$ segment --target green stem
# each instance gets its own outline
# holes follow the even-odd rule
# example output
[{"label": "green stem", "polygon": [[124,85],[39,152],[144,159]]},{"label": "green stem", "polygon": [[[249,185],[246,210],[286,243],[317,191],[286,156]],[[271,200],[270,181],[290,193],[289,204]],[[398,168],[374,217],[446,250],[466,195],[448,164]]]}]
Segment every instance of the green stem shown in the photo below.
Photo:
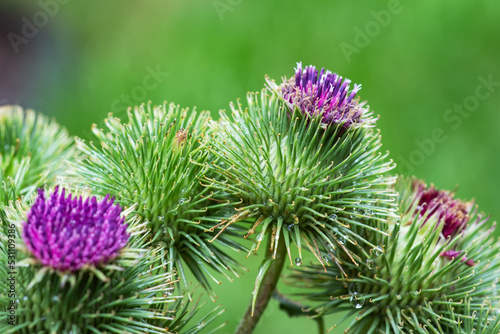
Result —
[{"label": "green stem", "polygon": [[325,334],[324,321],[323,316],[319,315],[319,313],[314,309],[310,307],[305,306],[295,301],[291,300],[286,296],[281,293],[276,289],[273,294],[273,298],[280,303],[280,309],[286,312],[289,317],[295,317],[306,316],[317,322],[318,328],[318,334]]},{"label": "green stem", "polygon": [[[234,334],[248,334],[252,333],[264,312],[275,289],[281,274],[287,255],[286,247],[283,241],[280,242],[278,242],[278,248],[276,252],[276,256],[272,261],[262,280],[256,301],[254,310],[252,310],[252,303],[251,301],[244,316]],[[273,251],[270,250],[272,238],[269,238],[265,257],[263,263],[271,259],[273,255]]]},{"label": "green stem", "polygon": [[324,320],[323,316],[319,316],[321,317],[316,318],[316,321],[318,325],[318,333],[320,334],[324,334],[325,332],[324,324]]}]

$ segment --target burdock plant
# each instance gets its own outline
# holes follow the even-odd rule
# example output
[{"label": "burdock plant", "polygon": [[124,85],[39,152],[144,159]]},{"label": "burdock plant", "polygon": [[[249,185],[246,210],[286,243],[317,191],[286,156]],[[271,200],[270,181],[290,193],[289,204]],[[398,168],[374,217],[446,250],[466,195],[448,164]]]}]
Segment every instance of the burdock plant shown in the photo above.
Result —
[{"label": "burdock plant", "polygon": [[395,186],[399,193],[400,207],[400,217],[394,220],[389,235],[373,234],[373,241],[386,251],[376,252],[365,251],[357,253],[364,259],[358,267],[346,262],[343,272],[332,266],[325,273],[322,268],[314,265],[302,270],[296,270],[291,280],[295,286],[299,282],[305,283],[309,291],[304,294],[312,300],[320,302],[318,312],[325,314],[341,311],[349,311],[348,315],[357,315],[350,325],[350,333],[376,333],[383,332],[406,333],[467,333],[466,328],[498,328],[498,322],[489,326],[488,322],[498,315],[499,298],[497,285],[500,272],[500,260],[497,256],[498,244],[491,236],[492,228],[485,225],[487,219],[472,203],[455,199],[453,193],[427,186],[421,181],[409,178],[400,178]]},{"label": "burdock plant", "polygon": [[99,201],[96,197],[73,196],[56,187],[48,197],[42,189],[25,216],[26,205],[19,201],[12,207],[7,209],[9,225],[9,239],[16,240],[16,252],[2,245],[1,252],[0,313],[5,321],[0,322],[1,333],[105,333],[126,331],[130,333],[169,333],[168,326],[174,321],[166,303],[174,303],[179,297],[173,296],[174,273],[166,271],[159,274],[155,269],[160,257],[159,249],[148,248],[144,236],[144,226],[136,224],[134,216],[125,217],[120,206],[107,196]]},{"label": "burdock plant", "polygon": [[[0,107],[0,289],[0,333],[174,333],[193,334],[221,329],[211,322],[224,311],[219,307],[206,311],[194,303],[190,275],[215,299],[210,283],[224,276],[231,280],[243,268],[229,252],[266,253],[256,276],[252,300],[235,333],[252,333],[272,296],[290,316],[307,316],[316,319],[323,334],[325,317],[344,311],[351,333],[498,334],[500,330],[500,296],[497,286],[500,274],[499,243],[492,236],[493,227],[473,203],[457,199],[454,193],[438,189],[414,178],[391,176],[394,165],[383,148],[374,115],[358,95],[362,86],[327,70],[298,64],[293,76],[278,83],[268,78],[265,90],[248,94],[245,103],[230,104],[230,113],[223,111],[216,122],[205,112],[198,113],[172,104],[154,106],[150,103],[128,110],[123,121],[110,114],[102,127],[92,126],[91,142],[78,138],[75,143],[57,123],[18,107]],[[275,289],[287,261],[293,269],[286,276],[303,300],[295,300]]]},{"label": "burdock plant", "polygon": [[[323,69],[319,72],[313,65],[303,69],[299,63],[295,76],[279,85],[268,79],[269,91],[247,95],[248,108],[231,104],[231,116],[222,111],[220,121],[211,123],[215,135],[209,151],[220,160],[210,165],[214,178],[207,178],[210,188],[233,199],[235,214],[217,225],[218,231],[217,238],[224,236],[227,229],[234,225],[243,225],[247,231],[246,237],[256,234],[255,243],[251,250],[255,252],[266,237],[266,254],[257,276],[251,304],[237,332],[248,333],[252,331],[264,310],[274,290],[287,256],[292,266],[302,264],[302,247],[306,245],[323,267],[329,260],[341,268],[337,253],[344,253],[356,266],[358,256],[353,250],[359,245],[374,247],[364,236],[364,229],[384,235],[386,219],[392,215],[394,199],[390,187],[394,180],[385,174],[394,166],[385,153],[381,153],[380,134],[373,128],[375,121],[367,105],[354,96],[362,86],[356,85],[350,90],[350,81]],[[298,257],[292,261],[291,248],[292,243],[298,248]]]},{"label": "burdock plant", "polygon": [[241,267],[218,246],[238,251],[246,249],[229,237],[236,232],[234,227],[214,243],[209,242],[214,236],[208,229],[225,217],[224,208],[229,205],[227,199],[217,200],[221,196],[202,186],[200,182],[206,171],[204,164],[209,157],[206,149],[209,114],[205,111],[198,114],[170,103],[159,106],[143,105],[128,112],[127,122],[123,122],[111,115],[105,122],[106,130],[93,126],[96,142],[88,144],[83,141],[78,141],[77,146],[87,159],[78,167],[79,173],[95,192],[104,195],[109,193],[116,197],[117,202],[126,207],[136,207],[135,211],[147,224],[153,244],[161,246],[162,259],[159,263],[167,262],[170,270],[177,269],[187,291],[188,289],[185,268],[189,268],[196,278],[204,288],[210,291],[209,277],[220,283],[211,273],[218,272],[228,277],[237,276],[237,270]]}]

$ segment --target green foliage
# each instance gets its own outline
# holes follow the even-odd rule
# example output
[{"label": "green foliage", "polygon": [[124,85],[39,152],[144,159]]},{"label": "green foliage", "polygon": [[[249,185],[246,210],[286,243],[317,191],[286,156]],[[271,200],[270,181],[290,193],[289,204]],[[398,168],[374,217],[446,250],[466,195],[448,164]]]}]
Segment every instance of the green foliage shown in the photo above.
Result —
[{"label": "green foliage", "polygon": [[[422,218],[418,213],[416,196],[412,189],[413,179],[399,179],[396,189],[400,192],[400,217],[392,221],[390,235],[373,234],[371,240],[381,247],[358,253],[362,260],[357,266],[346,261],[344,268],[345,274],[334,267],[327,268],[326,273],[320,266],[312,266],[296,271],[291,277],[291,282],[308,285],[309,291],[304,293],[309,299],[321,302],[318,311],[325,314],[347,310],[349,315],[357,315],[350,325],[350,333],[375,333],[382,332],[407,333],[411,332],[420,333],[461,333],[466,323],[468,328],[477,322],[467,322],[459,327],[458,321],[465,319],[472,313],[483,314],[485,303],[495,305],[500,301],[496,286],[500,272],[500,260],[496,255],[498,251],[498,243],[491,236],[492,231],[483,224],[488,220],[475,209],[470,215],[468,227],[462,233],[446,239],[440,234],[444,223],[438,219],[438,213],[425,214]],[[450,249],[458,249],[466,252],[452,260],[439,255]],[[474,261],[474,265],[469,267],[463,259],[465,255]],[[464,302],[472,298],[474,302],[467,303],[467,309],[463,307]]]},{"label": "green foliage", "polygon": [[[42,186],[55,184],[56,178],[71,175],[65,161],[76,158],[72,139],[64,128],[60,127],[56,122],[50,120],[46,117],[31,110],[25,110],[17,106],[5,106],[0,108],[0,166],[0,204],[3,206],[20,197],[28,196]],[[3,210],[0,210],[3,216]]]},{"label": "green foliage", "polygon": [[206,150],[209,112],[196,113],[172,104],[154,107],[149,104],[129,110],[127,122],[123,123],[118,119],[111,116],[105,120],[106,130],[99,129],[95,125],[92,130],[98,143],[87,143],[82,140],[77,141],[77,146],[87,159],[78,167],[79,173],[95,192],[103,195],[108,193],[114,195],[119,203],[126,207],[136,206],[136,211],[147,224],[150,230],[148,234],[154,244],[162,247],[162,260],[167,262],[170,270],[176,267],[187,290],[187,283],[185,271],[186,265],[204,288],[210,290],[208,277],[220,283],[210,272],[214,271],[220,273],[231,279],[230,274],[237,276],[237,271],[241,266],[217,246],[224,246],[236,251],[246,250],[243,246],[229,238],[237,232],[236,228],[230,229],[227,234],[212,244],[213,234],[209,228],[224,218],[229,204],[226,199],[218,200],[221,194],[211,192],[199,183],[206,171],[205,163],[210,159]]}]

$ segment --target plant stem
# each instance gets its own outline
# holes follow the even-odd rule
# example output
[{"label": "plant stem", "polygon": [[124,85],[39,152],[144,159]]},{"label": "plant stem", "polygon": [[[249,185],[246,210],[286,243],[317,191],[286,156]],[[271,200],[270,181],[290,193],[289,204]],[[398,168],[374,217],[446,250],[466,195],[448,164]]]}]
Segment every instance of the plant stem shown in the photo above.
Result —
[{"label": "plant stem", "polygon": [[[287,255],[286,247],[283,241],[280,242],[278,242],[278,248],[276,254],[276,258],[273,259],[269,268],[263,278],[261,284],[256,301],[252,317],[252,303],[251,301],[244,316],[234,334],[248,334],[252,333],[261,317],[262,316],[275,289],[284,265]],[[273,253],[271,250],[271,238],[269,238],[265,258],[263,263],[267,260],[272,259]]]},{"label": "plant stem", "polygon": [[320,334],[324,334],[325,332],[324,323],[324,319],[321,315],[321,317],[316,318],[316,321],[318,325],[318,333]]},{"label": "plant stem", "polygon": [[324,321],[323,316],[320,316],[317,311],[310,307],[305,306],[295,301],[290,299],[276,289],[275,290],[272,297],[280,303],[280,309],[286,312],[289,317],[295,317],[306,316],[317,322],[318,328],[318,334],[325,334]]}]

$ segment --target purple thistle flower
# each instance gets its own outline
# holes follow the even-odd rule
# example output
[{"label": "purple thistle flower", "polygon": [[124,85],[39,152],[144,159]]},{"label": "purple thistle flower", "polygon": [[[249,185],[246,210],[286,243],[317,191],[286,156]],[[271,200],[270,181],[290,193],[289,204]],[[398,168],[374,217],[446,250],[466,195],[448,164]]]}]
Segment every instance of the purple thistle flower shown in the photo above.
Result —
[{"label": "purple thistle flower", "polygon": [[455,236],[464,230],[467,226],[469,218],[469,214],[472,207],[471,203],[465,203],[460,200],[453,198],[453,193],[442,190],[437,190],[432,184],[429,189],[422,181],[416,181],[414,184],[414,189],[417,193],[418,207],[419,213],[421,217],[428,214],[424,222],[424,224],[431,215],[437,214],[439,220],[442,220],[443,227],[441,233],[446,238]]},{"label": "purple thistle flower", "polygon": [[29,251],[45,266],[49,266],[61,271],[75,271],[86,265],[96,265],[105,263],[117,256],[120,250],[127,244],[129,236],[124,218],[120,217],[121,209],[118,204],[113,204],[115,198],[109,199],[109,195],[99,202],[95,196],[83,200],[82,196],[72,198],[71,193],[65,198],[65,188],[59,194],[59,187],[58,186],[47,200],[42,188],[38,190],[38,197],[28,213],[27,220],[24,224],[22,236]]},{"label": "purple thistle flower", "polygon": [[[416,193],[417,209],[416,213],[421,217],[426,216],[422,224],[423,226],[431,215],[437,215],[440,224],[443,224],[441,233],[445,238],[454,237],[466,229],[469,222],[470,212],[472,207],[472,203],[465,203],[460,200],[453,198],[453,193],[443,190],[437,190],[432,184],[428,189],[426,184],[420,180],[416,180],[413,185],[413,188]],[[440,254],[441,257],[445,257],[451,260],[463,253],[463,251],[455,250],[449,250]],[[461,261],[470,266],[474,266],[474,260],[464,256]]]},{"label": "purple thistle flower", "polygon": [[[441,257],[445,257],[449,259],[449,260],[453,260],[455,257],[459,256],[464,252],[462,251],[449,250],[440,254]],[[465,264],[472,267],[475,263],[474,260],[468,258],[464,256],[461,260],[463,262],[465,262]]]},{"label": "purple thistle flower", "polygon": [[358,100],[353,100],[357,93],[361,89],[361,85],[355,84],[353,89],[349,92],[350,79],[344,79],[337,74],[323,68],[319,71],[311,65],[302,70],[302,64],[299,62],[296,69],[295,77],[280,85],[282,97],[289,103],[290,108],[298,107],[303,113],[311,115],[321,115],[323,124],[342,124],[344,128],[348,128],[351,124],[361,122],[364,103],[358,103]]}]

